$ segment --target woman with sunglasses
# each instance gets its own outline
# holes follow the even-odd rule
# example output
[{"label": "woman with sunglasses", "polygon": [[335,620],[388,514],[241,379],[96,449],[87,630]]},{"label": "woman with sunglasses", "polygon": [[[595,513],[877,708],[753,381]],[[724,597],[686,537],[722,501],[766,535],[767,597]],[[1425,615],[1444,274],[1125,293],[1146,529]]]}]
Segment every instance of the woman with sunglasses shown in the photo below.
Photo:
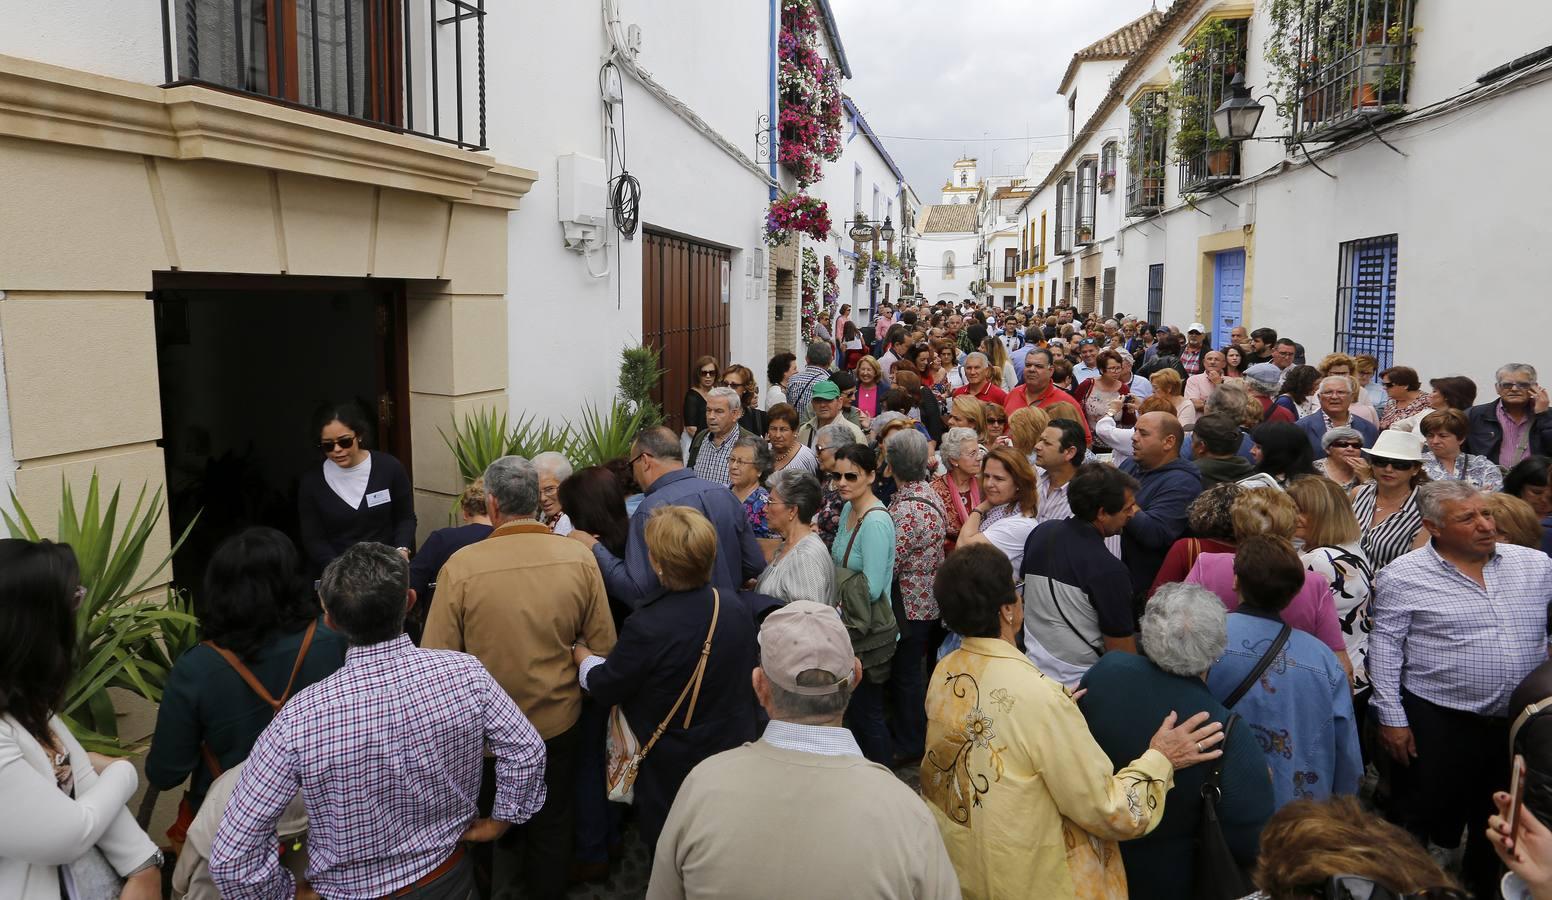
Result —
[{"label": "woman with sunglasses", "polygon": [[1373,479],[1369,464],[1363,457],[1363,435],[1354,428],[1343,426],[1328,429],[1321,438],[1326,457],[1312,463],[1316,472],[1339,485],[1345,491],[1349,491]]},{"label": "woman with sunglasses", "polygon": [[986,402],[982,402],[983,412],[986,425],[985,437],[989,446],[1012,446],[1012,439],[1008,432],[1008,414],[1001,404]]},{"label": "woman with sunglasses", "polygon": [[298,507],[302,545],[313,577],[348,547],[360,542],[378,542],[397,548],[407,559],[414,544],[416,523],[411,482],[402,464],[388,453],[367,449],[371,430],[364,412],[352,402],[327,406],[318,416],[315,434],[325,458],[320,466],[304,473],[299,486]]},{"label": "woman with sunglasses", "polygon": [[[875,496],[873,490],[878,464],[877,451],[861,443],[847,445],[835,451],[834,466],[839,497],[843,501],[838,530],[830,551],[834,565],[864,574],[872,602],[890,604],[895,565],[896,539],[894,523],[886,508]],[[882,684],[865,675],[855,688],[845,719],[864,755],[870,760],[888,766],[893,760],[893,747],[885,722]]]},{"label": "woman with sunglasses", "polygon": [[1388,430],[1382,432],[1372,448],[1366,452],[1374,477],[1373,481],[1355,488],[1352,493],[1353,508],[1362,531],[1361,544],[1376,573],[1398,557],[1425,544],[1429,535],[1422,527],[1422,516],[1417,497],[1417,486],[1428,480],[1422,468],[1421,438],[1411,433]]},{"label": "woman with sunglasses", "polygon": [[713,356],[706,355],[697,359],[692,370],[693,374],[690,388],[685,395],[683,405],[684,431],[687,437],[693,438],[696,432],[706,427],[706,404],[710,391],[718,386],[720,367],[717,360]]}]

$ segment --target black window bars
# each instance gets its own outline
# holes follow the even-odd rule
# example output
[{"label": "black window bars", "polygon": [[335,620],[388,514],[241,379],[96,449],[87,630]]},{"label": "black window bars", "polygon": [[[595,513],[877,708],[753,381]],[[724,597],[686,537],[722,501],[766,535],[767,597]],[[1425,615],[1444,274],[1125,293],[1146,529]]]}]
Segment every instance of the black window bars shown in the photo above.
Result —
[{"label": "black window bars", "polygon": [[196,83],[444,142],[469,150],[488,149],[485,59],[485,0],[161,0],[165,87]]}]

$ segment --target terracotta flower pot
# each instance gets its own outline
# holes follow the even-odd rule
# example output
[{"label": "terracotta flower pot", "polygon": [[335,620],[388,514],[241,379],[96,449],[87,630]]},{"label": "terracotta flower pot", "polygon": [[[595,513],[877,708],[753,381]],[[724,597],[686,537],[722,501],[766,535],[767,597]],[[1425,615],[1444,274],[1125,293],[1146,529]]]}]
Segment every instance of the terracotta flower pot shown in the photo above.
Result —
[{"label": "terracotta flower pot", "polygon": [[1232,150],[1227,149],[1207,150],[1206,158],[1207,170],[1210,175],[1217,176],[1228,175],[1232,173],[1233,161],[1233,155]]}]

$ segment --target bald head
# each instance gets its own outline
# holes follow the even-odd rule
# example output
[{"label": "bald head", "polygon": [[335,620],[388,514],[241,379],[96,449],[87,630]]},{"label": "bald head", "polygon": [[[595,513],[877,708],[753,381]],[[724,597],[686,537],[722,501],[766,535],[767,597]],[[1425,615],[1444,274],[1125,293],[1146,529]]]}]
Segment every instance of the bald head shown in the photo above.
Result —
[{"label": "bald head", "polygon": [[1177,417],[1165,412],[1151,412],[1140,416],[1134,428],[1133,453],[1135,461],[1144,469],[1155,469],[1177,459],[1183,442],[1184,431]]}]

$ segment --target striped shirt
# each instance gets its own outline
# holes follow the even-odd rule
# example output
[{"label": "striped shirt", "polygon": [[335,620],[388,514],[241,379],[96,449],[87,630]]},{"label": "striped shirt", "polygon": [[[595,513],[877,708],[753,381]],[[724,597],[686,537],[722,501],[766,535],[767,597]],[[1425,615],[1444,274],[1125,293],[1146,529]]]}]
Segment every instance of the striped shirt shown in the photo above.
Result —
[{"label": "striped shirt", "polygon": [[1396,560],[1377,577],[1372,605],[1373,629],[1369,637],[1368,674],[1373,687],[1371,706],[1383,726],[1404,727],[1409,724],[1400,698],[1403,690],[1436,705],[1486,716],[1506,716],[1511,693],[1526,675],[1547,659],[1548,604],[1552,599],[1552,559],[1538,550],[1500,543],[1483,570],[1484,587],[1442,558],[1431,543]]},{"label": "striped shirt", "polygon": [[782,553],[768,565],[757,582],[756,591],[789,603],[798,600],[807,600],[833,607],[836,603],[835,567],[828,548],[818,533],[811,533],[790,547],[783,547]]},{"label": "striped shirt", "polygon": [[1422,526],[1422,518],[1415,487],[1401,507],[1380,523],[1372,523],[1377,503],[1378,483],[1370,482],[1360,487],[1353,499],[1353,510],[1362,530],[1361,546],[1376,573],[1394,560],[1411,550],[1412,544]]},{"label": "striped shirt", "polygon": [[300,788],[309,819],[309,881],[321,895],[342,900],[381,898],[424,877],[454,851],[464,831],[476,818],[485,749],[495,756],[497,783],[492,818],[513,823],[527,822],[544,804],[546,748],[535,729],[475,657],[452,651],[418,649],[403,634],[395,640],[348,649],[344,668],[292,698],[257,740],[224,815],[212,849],[209,868],[222,896],[228,900],[291,900],[295,884],[275,852],[275,825]]}]

